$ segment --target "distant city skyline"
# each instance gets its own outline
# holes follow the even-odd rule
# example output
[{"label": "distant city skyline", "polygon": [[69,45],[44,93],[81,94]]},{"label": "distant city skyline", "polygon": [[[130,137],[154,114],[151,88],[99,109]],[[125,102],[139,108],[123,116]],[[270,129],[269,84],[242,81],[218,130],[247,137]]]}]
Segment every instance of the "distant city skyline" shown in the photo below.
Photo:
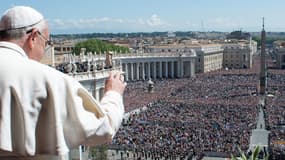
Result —
[{"label": "distant city skyline", "polygon": [[167,31],[213,31],[230,32],[236,30],[240,30],[248,32],[259,32],[262,28],[262,17],[265,17],[265,27],[266,31],[277,32],[285,32],[285,22],[283,18],[285,14],[284,9],[285,1],[279,0],[214,0],[201,0],[197,1],[191,0],[139,0],[106,0],[102,1],[90,0],[84,0],[80,1],[76,0],[61,1],[51,0],[47,1],[27,0],[6,0],[1,2],[0,10],[1,16],[5,10],[15,5],[24,5],[33,7],[42,13],[48,21],[50,26],[50,30],[52,34],[96,33],[119,33]]}]

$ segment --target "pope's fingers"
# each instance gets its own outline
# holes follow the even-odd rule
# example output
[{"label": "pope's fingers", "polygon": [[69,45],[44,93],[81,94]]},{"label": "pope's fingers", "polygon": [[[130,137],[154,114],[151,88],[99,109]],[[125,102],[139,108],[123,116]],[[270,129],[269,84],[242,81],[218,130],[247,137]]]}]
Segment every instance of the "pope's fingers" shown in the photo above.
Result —
[{"label": "pope's fingers", "polygon": [[109,79],[110,79],[114,78],[115,72],[113,71],[112,70],[109,74]]},{"label": "pope's fingers", "polygon": [[109,74],[109,79],[113,79],[117,77],[119,76],[117,76],[118,72],[119,71],[111,71]]},{"label": "pope's fingers", "polygon": [[115,79],[120,79],[121,75],[120,72],[116,72],[114,76]]},{"label": "pope's fingers", "polygon": [[122,75],[120,75],[120,79],[123,83],[124,81],[124,76]]}]

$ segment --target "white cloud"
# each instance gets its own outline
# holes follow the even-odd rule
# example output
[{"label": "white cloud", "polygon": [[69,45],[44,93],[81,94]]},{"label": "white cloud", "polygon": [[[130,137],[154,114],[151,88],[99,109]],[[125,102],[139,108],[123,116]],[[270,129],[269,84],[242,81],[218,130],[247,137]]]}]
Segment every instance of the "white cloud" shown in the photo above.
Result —
[{"label": "white cloud", "polygon": [[116,18],[104,17],[100,18],[80,19],[56,19],[49,21],[50,25],[53,30],[76,29],[91,29],[98,30],[102,31],[107,28],[111,30],[112,27],[114,29],[112,30],[122,29],[127,31],[130,30],[134,30],[141,31],[139,30],[147,31],[158,30],[160,26],[161,27],[165,27],[170,26],[170,25],[164,22],[158,15],[154,14],[148,18],[127,19],[121,18]]},{"label": "white cloud", "polygon": [[155,14],[153,15],[147,20],[147,24],[150,26],[159,26],[164,24],[164,22]]},{"label": "white cloud", "polygon": [[65,20],[61,19],[56,19],[52,21],[50,21],[50,25],[55,28],[63,29],[78,28],[88,28],[96,26],[101,23],[111,23],[113,22],[122,23],[122,19],[112,19],[108,17],[102,17],[104,18],[100,18],[84,19],[76,19],[78,20],[73,19],[69,19]]}]

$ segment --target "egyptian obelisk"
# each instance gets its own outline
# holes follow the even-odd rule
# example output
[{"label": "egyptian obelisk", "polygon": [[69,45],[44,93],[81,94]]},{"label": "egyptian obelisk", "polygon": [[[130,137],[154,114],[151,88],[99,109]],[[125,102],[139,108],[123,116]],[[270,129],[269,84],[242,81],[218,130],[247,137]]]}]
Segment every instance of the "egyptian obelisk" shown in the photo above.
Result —
[{"label": "egyptian obelisk", "polygon": [[259,88],[260,86],[259,94],[261,95],[265,95],[266,91],[266,70],[265,53],[266,53],[265,48],[265,39],[266,33],[264,27],[264,17],[263,19],[263,28],[261,34],[261,53],[260,70],[260,84]]}]

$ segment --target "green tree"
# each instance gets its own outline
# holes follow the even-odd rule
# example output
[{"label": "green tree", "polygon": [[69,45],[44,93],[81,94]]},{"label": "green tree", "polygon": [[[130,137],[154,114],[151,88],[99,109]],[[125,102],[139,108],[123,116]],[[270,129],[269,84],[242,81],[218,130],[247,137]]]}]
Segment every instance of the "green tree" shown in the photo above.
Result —
[{"label": "green tree", "polygon": [[74,52],[77,56],[78,55],[80,54],[81,48],[86,48],[86,52],[101,53],[103,53],[109,51],[119,52],[126,53],[130,53],[129,48],[120,46],[117,46],[113,44],[109,43],[96,39],[88,39],[90,40],[83,41],[76,44],[73,50],[73,54]]},{"label": "green tree", "polygon": [[92,147],[88,150],[90,151],[89,153],[89,157],[93,160],[107,160],[107,146],[103,145],[95,147]]}]

